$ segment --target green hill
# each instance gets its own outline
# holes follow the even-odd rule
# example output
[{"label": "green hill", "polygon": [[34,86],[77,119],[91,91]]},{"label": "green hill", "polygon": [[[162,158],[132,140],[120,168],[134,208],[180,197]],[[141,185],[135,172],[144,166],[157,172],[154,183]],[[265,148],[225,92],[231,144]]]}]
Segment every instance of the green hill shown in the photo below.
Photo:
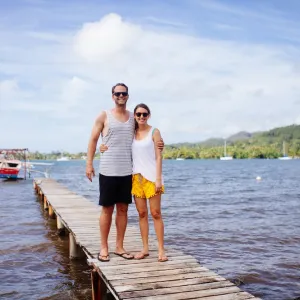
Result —
[{"label": "green hill", "polygon": [[240,131],[242,132],[239,132],[227,138],[227,141],[232,142],[244,140],[246,140],[250,139],[253,135],[254,134],[244,131]]},{"label": "green hill", "polygon": [[[237,158],[277,158],[283,155],[283,142],[285,142],[285,153],[290,156],[296,157],[300,157],[300,125],[293,125],[275,128],[268,131],[250,133],[245,131],[239,132],[226,138],[227,144],[227,154]],[[182,143],[167,145],[164,154],[164,158],[174,158],[178,157],[191,158],[218,158],[223,155],[223,151],[224,139],[220,138],[213,138],[196,143]]]},{"label": "green hill", "polygon": [[276,142],[282,143],[284,141],[289,143],[295,141],[299,140],[300,142],[300,125],[292,125],[288,126],[275,128],[271,130],[254,134],[252,139],[252,143],[264,144],[266,143],[268,144]]}]

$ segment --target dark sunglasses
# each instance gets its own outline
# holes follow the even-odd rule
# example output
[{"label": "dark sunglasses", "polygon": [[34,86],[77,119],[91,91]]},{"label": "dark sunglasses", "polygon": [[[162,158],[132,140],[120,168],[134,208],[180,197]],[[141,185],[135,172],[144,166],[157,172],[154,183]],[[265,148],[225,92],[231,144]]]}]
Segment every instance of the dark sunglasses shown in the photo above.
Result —
[{"label": "dark sunglasses", "polygon": [[125,97],[128,96],[128,92],[116,92],[112,94],[117,97],[118,97],[122,95]]},{"label": "dark sunglasses", "polygon": [[142,113],[138,112],[137,111],[136,116],[139,117],[143,116],[145,118],[149,116],[149,113],[145,112],[147,113]]}]

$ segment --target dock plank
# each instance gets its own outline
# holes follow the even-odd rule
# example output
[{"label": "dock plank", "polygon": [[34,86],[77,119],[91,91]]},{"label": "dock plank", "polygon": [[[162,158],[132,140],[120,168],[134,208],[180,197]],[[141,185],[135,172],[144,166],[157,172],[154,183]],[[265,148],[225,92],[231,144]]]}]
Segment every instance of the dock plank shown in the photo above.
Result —
[{"label": "dock plank", "polygon": [[[155,289],[155,294],[156,296],[160,295],[164,295],[189,292],[193,291],[197,291],[206,290],[224,287],[229,287],[234,286],[234,284],[228,281],[221,281],[217,282],[213,282],[198,284],[192,284],[192,285],[187,283],[186,285],[180,286],[174,287],[176,286]],[[122,299],[134,298],[143,297],[148,297],[153,295],[153,290],[141,290],[143,291],[121,292],[120,295]]]}]

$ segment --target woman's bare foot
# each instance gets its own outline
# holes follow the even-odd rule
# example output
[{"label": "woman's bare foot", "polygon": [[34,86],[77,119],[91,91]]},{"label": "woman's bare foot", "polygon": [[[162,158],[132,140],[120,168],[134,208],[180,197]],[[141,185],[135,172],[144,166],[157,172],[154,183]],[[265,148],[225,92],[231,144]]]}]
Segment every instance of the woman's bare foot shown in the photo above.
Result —
[{"label": "woman's bare foot", "polygon": [[148,250],[147,252],[143,251],[140,252],[133,257],[138,260],[140,259],[144,259],[144,258],[149,256]]},{"label": "woman's bare foot", "polygon": [[158,261],[160,262],[164,262],[168,261],[168,257],[165,255],[165,251],[164,250],[160,250],[162,251],[159,251],[158,257]]}]

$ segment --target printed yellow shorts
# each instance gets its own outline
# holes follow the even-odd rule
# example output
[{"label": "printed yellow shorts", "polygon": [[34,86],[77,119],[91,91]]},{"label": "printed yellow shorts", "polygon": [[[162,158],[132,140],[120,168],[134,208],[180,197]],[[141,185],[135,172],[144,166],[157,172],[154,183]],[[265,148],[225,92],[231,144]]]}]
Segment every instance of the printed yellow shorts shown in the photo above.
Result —
[{"label": "printed yellow shorts", "polygon": [[132,195],[137,197],[140,198],[144,198],[148,199],[156,195],[163,194],[165,190],[164,191],[164,186],[162,186],[162,190],[160,192],[156,192],[156,190],[155,183],[150,181],[146,179],[140,174],[134,174],[132,178],[133,178],[132,187],[132,192],[131,190]]}]

